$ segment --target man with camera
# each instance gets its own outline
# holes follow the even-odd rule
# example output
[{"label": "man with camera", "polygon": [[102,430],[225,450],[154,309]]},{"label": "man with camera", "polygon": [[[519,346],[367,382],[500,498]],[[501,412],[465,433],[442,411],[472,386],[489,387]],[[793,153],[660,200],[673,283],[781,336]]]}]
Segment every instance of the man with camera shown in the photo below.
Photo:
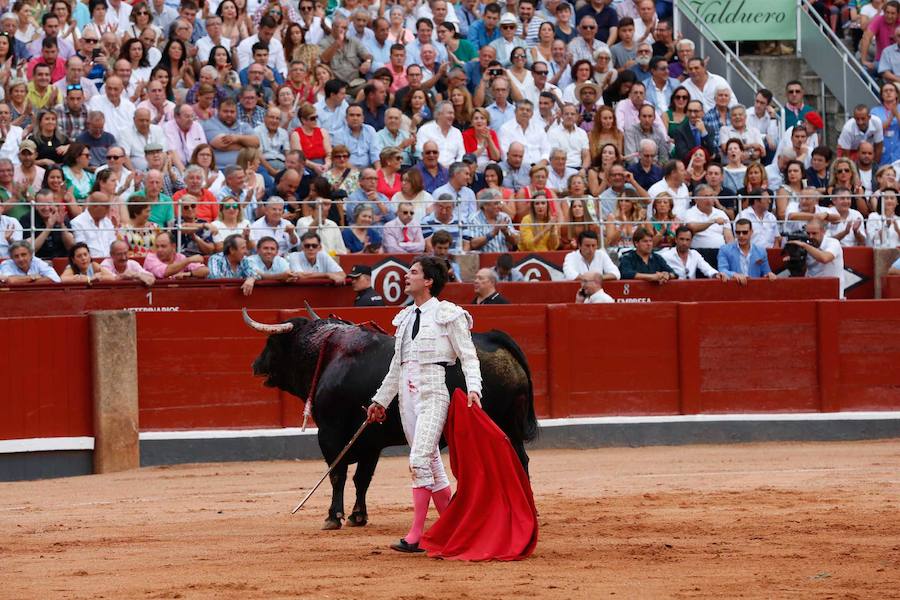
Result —
[{"label": "man with camera", "polygon": [[839,241],[826,235],[826,224],[821,220],[817,218],[810,221],[806,227],[808,241],[793,239],[788,240],[787,244],[798,246],[806,251],[806,277],[837,277],[840,283],[839,298],[844,299],[844,285],[843,276],[844,268],[843,249]]}]

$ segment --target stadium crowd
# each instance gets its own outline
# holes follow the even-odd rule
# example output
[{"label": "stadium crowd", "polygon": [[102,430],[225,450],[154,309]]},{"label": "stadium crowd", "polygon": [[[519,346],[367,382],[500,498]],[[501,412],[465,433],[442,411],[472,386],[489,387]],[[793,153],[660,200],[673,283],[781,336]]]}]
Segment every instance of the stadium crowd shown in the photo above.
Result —
[{"label": "stadium crowd", "polygon": [[[900,132],[897,2],[850,2],[852,9],[878,7],[859,38],[864,57],[874,39],[875,63],[865,63],[884,78],[879,106],[856,106],[833,150],[820,140],[824,119],[803,101],[807,94],[798,80],[787,84],[779,113],[770,90],[760,89],[750,106],[741,105],[724,77],[709,71],[693,42],[674,31],[669,0],[508,0],[504,2],[306,0],[136,1],[15,1],[0,18],[0,201],[0,284],[42,280],[83,281],[124,278],[150,283],[156,278],[241,278],[247,294],[257,280],[346,279],[334,256],[352,253],[433,253],[450,258],[459,253],[567,250],[566,276],[581,279],[591,299],[605,278],[723,278],[772,277],[764,249],[792,245],[804,250],[810,275],[841,274],[843,246],[898,247],[900,226],[896,217]],[[58,278],[45,261],[68,256],[69,266]]]}]

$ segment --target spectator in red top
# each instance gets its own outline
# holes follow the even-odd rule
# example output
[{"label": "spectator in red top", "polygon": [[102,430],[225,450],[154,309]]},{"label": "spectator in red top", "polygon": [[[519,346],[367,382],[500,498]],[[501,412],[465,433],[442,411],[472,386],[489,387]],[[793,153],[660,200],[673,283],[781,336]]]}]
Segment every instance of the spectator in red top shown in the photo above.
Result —
[{"label": "spectator in red top", "polygon": [[489,127],[490,115],[485,108],[479,107],[472,110],[471,123],[472,127],[464,131],[462,135],[466,153],[474,154],[477,158],[479,168],[483,169],[488,162],[499,162],[502,158],[498,137],[495,131]]},{"label": "spectator in red top", "polygon": [[27,66],[27,73],[29,80],[33,78],[34,67],[38,64],[45,64],[49,66],[51,70],[51,83],[54,83],[64,78],[66,73],[65,61],[59,56],[58,43],[56,38],[46,37],[41,43],[41,55],[31,59]]},{"label": "spectator in red top", "polygon": [[379,157],[381,166],[377,171],[377,184],[376,191],[384,195],[386,198],[391,199],[397,193],[401,191],[402,183],[402,177],[399,171],[402,164],[402,151],[396,147],[386,147],[380,153]]},{"label": "spectator in red top", "polygon": [[[892,44],[894,31],[897,25],[898,14],[900,14],[900,3],[895,0],[889,0],[884,6],[882,14],[872,19],[863,36],[860,46],[860,55],[864,66],[874,75],[876,65],[881,56],[882,51],[888,46]],[[875,61],[868,61],[869,47],[874,36],[876,44]]]},{"label": "spectator in red top", "polygon": [[291,133],[290,142],[291,150],[302,150],[306,159],[306,165],[319,176],[331,168],[330,159],[332,147],[329,133],[318,126],[318,118],[316,106],[310,104],[306,104],[301,107],[299,114],[301,125]]}]

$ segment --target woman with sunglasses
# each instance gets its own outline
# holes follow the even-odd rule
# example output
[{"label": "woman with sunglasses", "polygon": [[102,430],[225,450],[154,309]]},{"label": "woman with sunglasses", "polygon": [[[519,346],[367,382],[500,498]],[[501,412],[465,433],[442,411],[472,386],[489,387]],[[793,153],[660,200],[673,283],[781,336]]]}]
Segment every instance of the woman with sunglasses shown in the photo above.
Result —
[{"label": "woman with sunglasses", "polygon": [[683,86],[679,86],[673,91],[669,105],[669,109],[662,114],[662,119],[667,131],[669,137],[672,138],[676,129],[687,117],[687,105],[690,100],[690,95],[687,89]]},{"label": "woman with sunglasses", "polygon": [[827,197],[823,199],[826,206],[831,206],[831,196],[836,188],[844,188],[850,190],[852,194],[852,205],[866,218],[871,210],[866,200],[865,191],[861,184],[857,168],[854,162],[846,157],[839,157],[832,162],[831,175],[826,193]]},{"label": "woman with sunglasses", "polygon": [[380,168],[376,170],[378,181],[376,191],[382,194],[389,199],[402,190],[402,178],[399,171],[402,164],[402,157],[403,153],[398,147],[384,147],[379,155],[380,163]]},{"label": "woman with sunglasses", "polygon": [[126,30],[122,33],[123,40],[127,40],[131,38],[139,38],[142,32],[148,28],[152,29],[156,35],[157,40],[163,35],[162,30],[153,23],[153,16],[150,11],[148,3],[141,0],[133,5],[132,11],[129,17],[130,24]]},{"label": "woman with sunglasses", "polygon": [[244,237],[248,244],[248,249],[253,247],[250,237],[250,231],[251,223],[244,216],[241,204],[235,196],[228,195],[221,199],[218,218],[210,224],[217,231],[212,235],[216,253],[222,251],[224,241],[228,236],[236,234]]},{"label": "woman with sunglasses", "polygon": [[316,105],[306,104],[300,108],[299,115],[301,124],[291,133],[290,140],[291,149],[303,151],[306,159],[306,165],[318,175],[325,173],[332,167],[329,159],[332,149],[330,135],[327,131],[318,126],[318,118]]},{"label": "woman with sunglasses", "polygon": [[531,72],[527,67],[528,63],[528,57],[526,49],[521,46],[517,46],[510,52],[510,66],[505,70],[512,85],[516,87],[520,96],[524,92],[534,87],[534,81]]},{"label": "woman with sunglasses", "polygon": [[325,172],[324,176],[332,186],[333,192],[331,196],[335,201],[335,206],[339,214],[339,218],[334,220],[342,227],[345,223],[343,199],[353,193],[359,186],[359,180],[360,172],[349,161],[350,152],[348,147],[343,145],[332,146],[331,155],[331,168]]}]

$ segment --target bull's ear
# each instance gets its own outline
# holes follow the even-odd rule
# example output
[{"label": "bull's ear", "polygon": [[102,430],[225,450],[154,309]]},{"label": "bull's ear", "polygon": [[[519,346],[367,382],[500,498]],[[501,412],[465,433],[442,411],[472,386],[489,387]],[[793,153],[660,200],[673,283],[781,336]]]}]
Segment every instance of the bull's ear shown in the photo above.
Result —
[{"label": "bull's ear", "polygon": [[304,304],[307,311],[313,321],[316,321],[322,319],[317,314],[312,308],[308,302],[308,301],[304,300]]}]

